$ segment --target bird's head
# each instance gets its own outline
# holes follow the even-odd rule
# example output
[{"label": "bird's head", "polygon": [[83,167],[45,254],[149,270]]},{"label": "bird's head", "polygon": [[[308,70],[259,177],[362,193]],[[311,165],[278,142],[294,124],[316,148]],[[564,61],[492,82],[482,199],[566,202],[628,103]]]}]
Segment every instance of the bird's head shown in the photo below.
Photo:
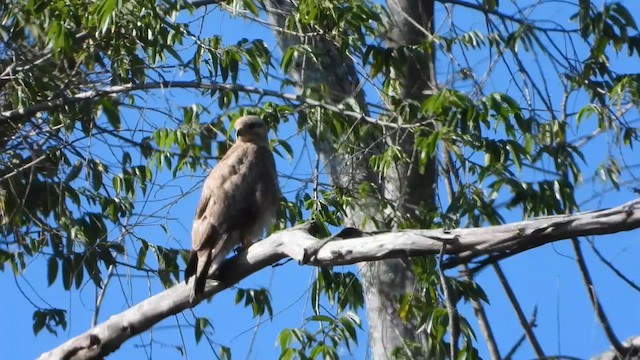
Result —
[{"label": "bird's head", "polygon": [[251,115],[241,117],[235,121],[234,128],[236,129],[237,137],[237,142],[255,143],[254,144],[268,147],[269,143],[268,136],[268,128],[264,121],[261,120],[260,117]]}]

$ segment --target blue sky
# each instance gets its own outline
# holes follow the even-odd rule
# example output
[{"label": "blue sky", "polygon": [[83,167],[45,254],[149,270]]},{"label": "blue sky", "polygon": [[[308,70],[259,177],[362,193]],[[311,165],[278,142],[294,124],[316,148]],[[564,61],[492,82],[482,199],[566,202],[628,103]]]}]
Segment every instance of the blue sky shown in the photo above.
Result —
[{"label": "blue sky", "polygon": [[[538,310],[536,334],[548,355],[564,354],[584,358],[609,348],[591,308],[568,242],[560,242],[532,250],[505,260],[501,264],[526,314],[530,315],[536,306]],[[46,282],[46,258],[35,257],[25,273],[15,278],[8,270],[0,274],[0,280],[5,296],[0,297],[0,344],[7,359],[29,359],[88,329],[93,313],[95,293],[91,283],[79,290],[64,292],[60,281],[48,288]],[[277,358],[279,351],[275,344],[277,333],[284,327],[299,327],[310,313],[309,288],[316,269],[290,262],[281,267],[265,269],[237,284],[244,288],[266,288],[271,291],[274,319],[252,319],[251,310],[234,304],[235,290],[227,290],[192,310],[196,316],[209,318],[215,327],[207,333],[212,342],[231,347],[234,359],[254,359]],[[153,197],[180,199],[171,207],[160,210],[159,214],[172,220],[148,219],[136,229],[136,235],[158,245],[190,248],[190,226],[204,174],[185,175],[175,179],[165,172],[155,175],[156,185],[149,190]],[[165,320],[149,331],[125,343],[110,359],[152,358],[164,359],[212,357],[210,346],[205,339],[196,346],[193,334],[191,310]],[[639,294],[617,279],[594,255],[585,242],[584,249],[599,296],[620,339],[639,334],[640,312],[637,308]],[[522,334],[512,309],[491,270],[487,268],[476,279],[488,294],[491,302],[486,309],[503,356]],[[120,270],[119,275],[111,280],[100,314],[101,321],[162,290],[158,280]],[[277,51],[273,34],[262,26],[215,12],[206,17],[206,33],[222,35],[226,44],[231,44],[242,38],[262,38],[273,51]],[[596,246],[621,270],[637,282],[637,260],[640,256],[640,248],[636,231],[597,238]],[[280,174],[310,175],[308,162],[316,159],[302,137],[297,135],[291,123],[278,130],[279,138],[289,138],[297,153],[294,161],[278,158],[277,164]],[[37,306],[67,309],[69,327],[56,337],[44,331],[34,338],[31,317],[34,307],[24,296],[23,291]],[[176,91],[150,94],[146,106],[157,106],[178,113],[176,104],[187,106],[198,100],[209,109],[212,117],[219,114],[216,100],[196,98],[194,92]],[[589,163],[585,167],[585,179],[589,179],[598,163],[616,149],[608,148],[606,137],[591,143],[583,149]],[[582,211],[618,205],[633,198],[631,190],[623,187],[622,191],[608,193],[582,205]],[[508,77],[505,69],[497,68],[492,76],[488,91],[513,91],[513,84],[501,82]],[[488,357],[481,335],[468,305],[462,305],[461,310],[475,329],[481,356]],[[535,15],[539,18],[560,16],[559,23],[568,25],[568,14],[551,5]],[[585,181],[578,195],[580,201],[604,190],[598,182]],[[359,347],[350,355],[343,349],[344,358],[362,359],[366,356],[367,334],[359,332]],[[483,22],[462,12],[454,14],[463,27],[485,29]],[[612,60],[626,71],[634,71],[635,64],[624,57]],[[527,359],[535,356],[526,342],[514,358]],[[280,178],[284,193],[298,189],[300,184]],[[504,213],[506,222],[522,220],[521,214],[517,211]],[[637,2],[625,1],[632,13],[640,15],[640,6]],[[128,110],[126,121],[133,125],[140,115]],[[479,58],[472,64],[480,68],[487,65],[487,58]],[[254,86],[252,79],[245,73],[239,82]],[[255,85],[278,90],[279,84],[274,82]],[[444,70],[438,72],[439,82],[445,82],[449,74]],[[155,120],[154,126],[172,126],[171,121]],[[335,269],[357,272],[353,265]],[[154,202],[146,204],[148,211],[160,206]],[[619,154],[633,161],[633,152]],[[575,101],[576,112],[582,105],[579,96]],[[98,146],[94,151],[107,153],[108,149]],[[436,15],[445,18],[445,12],[440,8]],[[522,176],[536,178],[537,174],[530,172]],[[136,254],[130,254],[126,261],[133,262]],[[173,80],[183,79],[177,71]],[[128,246],[136,246],[129,238]],[[454,83],[463,89],[464,83]],[[184,344],[186,352],[178,350]],[[111,235],[116,238],[118,228]]]}]

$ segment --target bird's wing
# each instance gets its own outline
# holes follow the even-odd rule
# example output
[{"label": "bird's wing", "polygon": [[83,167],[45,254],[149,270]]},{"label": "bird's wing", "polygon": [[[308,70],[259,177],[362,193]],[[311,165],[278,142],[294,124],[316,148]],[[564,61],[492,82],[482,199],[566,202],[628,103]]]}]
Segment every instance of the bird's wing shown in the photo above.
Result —
[{"label": "bird's wing", "polygon": [[219,248],[231,232],[238,229],[242,230],[251,225],[256,218],[260,209],[256,188],[259,182],[267,175],[265,171],[269,166],[273,167],[273,158],[269,150],[252,144],[244,143],[237,143],[229,149],[227,153],[213,169],[206,180],[196,212],[192,230],[192,248],[197,251],[204,248],[210,249]]}]

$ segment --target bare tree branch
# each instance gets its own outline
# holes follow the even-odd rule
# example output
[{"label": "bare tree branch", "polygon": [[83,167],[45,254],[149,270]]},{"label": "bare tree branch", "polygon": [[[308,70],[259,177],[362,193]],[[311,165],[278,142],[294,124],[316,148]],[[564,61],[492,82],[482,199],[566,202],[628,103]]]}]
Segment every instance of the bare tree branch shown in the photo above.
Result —
[{"label": "bare tree branch", "polygon": [[596,293],[594,285],[589,271],[587,266],[577,237],[572,237],[571,241],[579,268],[591,303],[598,319],[601,324],[607,338],[619,356],[624,356],[628,352],[614,333],[610,323],[606,315],[599,299]]},{"label": "bare tree branch", "polygon": [[[517,253],[537,247],[546,243],[556,241],[560,239],[569,239],[573,236],[565,236],[561,235],[577,231],[591,234],[592,230],[597,232],[592,235],[598,235],[630,230],[629,225],[637,220],[632,220],[637,214],[633,215],[640,204],[640,198],[623,205],[611,209],[567,215],[552,216],[499,226],[502,230],[497,234],[492,232],[493,227],[477,229],[457,229],[447,234],[457,234],[468,231],[476,231],[475,245],[482,248],[477,248],[472,245],[469,249],[462,250],[457,255],[446,260],[444,265],[447,269],[464,263],[471,263],[474,259],[479,257],[479,251],[488,256],[492,263],[494,258],[504,259]],[[448,254],[457,253],[457,247],[448,245]],[[529,225],[534,223],[539,224],[540,228],[531,228]],[[522,236],[529,237],[530,241],[522,242]],[[587,218],[581,218],[584,214]],[[550,222],[543,224],[545,220]]]},{"label": "bare tree branch", "polygon": [[527,320],[517,299],[499,264],[495,263],[493,267],[510,301],[520,323],[538,359],[545,359],[546,357],[532,329],[534,324],[530,324]]},{"label": "bare tree branch", "polygon": [[[640,228],[640,198],[633,201],[611,209],[576,214],[547,217],[504,225],[481,228],[469,228],[450,230],[409,230],[369,234],[346,228],[349,239],[343,239],[339,234],[328,241],[322,241],[311,235],[308,227],[296,227],[276,233],[255,244],[245,251],[224,262],[219,272],[225,276],[224,281],[208,281],[204,296],[210,297],[263,268],[269,266],[286,257],[290,257],[303,264],[319,266],[337,265],[405,256],[437,255],[446,243],[445,254],[450,255],[463,255],[470,261],[476,257],[507,251],[512,255],[526,249],[552,242],[580,236],[608,234]],[[149,298],[52,350],[41,355],[40,359],[82,359],[101,358],[116,350],[128,339],[148,329],[165,318],[194,306],[203,299],[199,299],[193,303],[189,301],[191,288],[182,282],[163,292]]]},{"label": "bare tree branch", "polygon": [[638,285],[622,273],[618,268],[613,265],[611,261],[607,260],[604,256],[598,249],[595,245],[593,240],[590,238],[589,243],[594,253],[599,259],[603,263],[612,271],[624,282],[629,286],[638,292],[640,292],[640,286]]},{"label": "bare tree branch", "polygon": [[[499,351],[490,325],[485,311],[483,306],[480,300],[475,299],[471,299],[472,307],[480,329],[482,333],[486,343],[491,360],[497,360],[501,359]],[[462,272],[468,281],[473,281],[473,278],[466,264],[462,264]]]},{"label": "bare tree branch", "polygon": [[454,302],[450,287],[444,274],[442,267],[442,260],[446,247],[446,243],[443,243],[441,250],[437,269],[439,276],[442,289],[445,299],[445,303],[447,310],[449,322],[448,326],[451,340],[450,343],[450,355],[451,359],[458,359],[458,342],[460,333],[459,318],[458,312]]},{"label": "bare tree branch", "polygon": [[[626,354],[625,360],[636,360],[640,358],[640,336],[634,336],[636,337],[631,337],[624,341],[622,345],[629,351]],[[592,360],[620,360],[620,355],[616,349],[612,349],[601,354],[595,356],[590,359]]]},{"label": "bare tree branch", "polygon": [[[510,349],[505,356],[504,359],[513,359],[515,354],[527,338],[527,335],[525,331]],[[526,321],[528,327],[531,328],[536,324],[537,318],[537,306],[534,306],[530,320]],[[565,359],[561,355],[558,359]],[[550,359],[548,356],[544,359]]]},{"label": "bare tree branch", "polygon": [[393,128],[414,128],[424,125],[423,123],[401,125],[390,122],[381,121],[357,112],[344,109],[340,107],[308,98],[299,95],[284,93],[278,91],[243,85],[212,82],[184,81],[161,81],[159,82],[149,82],[142,84],[128,84],[105,87],[100,89],[83,92],[70,96],[42,102],[25,108],[6,111],[0,113],[0,120],[4,121],[19,120],[33,116],[40,112],[56,110],[66,105],[75,104],[98,98],[136,91],[178,88],[185,89],[210,90],[240,92],[278,98],[319,107],[339,114],[382,126]]},{"label": "bare tree branch", "polygon": [[494,15],[503,20],[507,20],[521,25],[525,24],[543,32],[549,32],[568,33],[577,32],[577,29],[566,29],[561,26],[549,27],[544,27],[540,26],[528,19],[514,16],[495,10],[492,10],[482,5],[462,0],[437,0],[439,3],[456,5],[468,8],[482,12],[486,14]]}]

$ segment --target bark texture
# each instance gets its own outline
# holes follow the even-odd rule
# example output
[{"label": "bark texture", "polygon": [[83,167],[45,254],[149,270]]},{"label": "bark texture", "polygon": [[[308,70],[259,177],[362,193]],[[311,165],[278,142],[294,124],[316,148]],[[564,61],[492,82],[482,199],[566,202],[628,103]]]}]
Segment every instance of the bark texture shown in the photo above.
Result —
[{"label": "bark texture", "polygon": [[[412,292],[416,287],[416,281],[411,268],[411,261],[408,257],[360,264],[359,269],[363,279],[363,286],[365,293],[370,349],[373,359],[390,359],[395,349],[402,348],[415,357],[421,354],[413,354],[407,343],[426,345],[418,333],[416,324],[402,321],[399,316],[397,297]],[[408,220],[423,228],[428,228],[432,225],[420,215],[418,209],[433,208],[435,203],[434,197],[437,174],[434,159],[429,160],[425,168],[420,170],[419,160],[415,150],[415,139],[413,133],[401,128],[386,137],[388,146],[398,146],[410,162],[398,162],[390,171],[384,183],[384,191],[386,199],[397,206],[397,220]],[[389,0],[386,5],[391,16],[387,44],[391,47],[400,47],[420,44],[431,36],[433,16],[433,1],[402,0]],[[434,87],[433,56],[419,57],[408,54],[406,67],[402,73],[392,74],[401,83],[399,98],[423,102]],[[425,120],[417,118],[412,122],[419,122]]]},{"label": "bark texture", "polygon": [[[315,140],[316,150],[328,166],[333,183],[337,186],[354,191],[364,181],[375,186],[378,193],[391,202],[398,205],[395,216],[420,221],[421,226],[428,227],[428,223],[421,220],[416,211],[417,207],[432,207],[434,203],[435,166],[433,160],[429,161],[425,171],[419,171],[418,160],[413,150],[414,140],[411,132],[397,130],[393,133],[381,134],[385,136],[388,145],[398,145],[411,161],[397,165],[384,180],[377,177],[368,166],[370,157],[382,151],[385,144],[377,143],[378,137],[360,145],[366,150],[359,156],[344,156],[331,143],[316,136]],[[397,308],[397,296],[411,291],[415,285],[410,262],[406,257],[363,264],[359,265],[363,280],[369,328],[369,341],[372,359],[388,359],[396,348],[406,348],[406,342],[421,343],[414,324],[404,322],[399,318]],[[281,50],[285,52],[289,47],[302,44],[312,49],[315,59],[299,55],[289,74],[297,81],[299,93],[305,94],[308,90],[325,86],[330,91],[329,100],[336,105],[353,97],[360,106],[363,115],[369,115],[354,67],[349,57],[342,54],[331,40],[320,35],[300,36],[287,32],[278,32],[277,36]],[[388,34],[389,46],[415,45],[429,38],[432,27],[433,1],[422,1],[410,0],[389,2],[388,7],[392,17],[390,27],[395,30]],[[410,56],[404,73],[395,74],[402,83],[402,97],[419,101],[424,100],[433,87],[433,56],[421,58]],[[378,230],[369,219],[374,219],[379,224],[384,222],[386,214],[380,214],[379,198],[361,199],[345,221],[345,226],[363,228],[368,231]],[[287,17],[293,13],[295,2],[288,0],[272,0],[264,2],[272,24],[281,29],[287,27]],[[299,33],[307,33],[307,29],[292,29]]]}]

